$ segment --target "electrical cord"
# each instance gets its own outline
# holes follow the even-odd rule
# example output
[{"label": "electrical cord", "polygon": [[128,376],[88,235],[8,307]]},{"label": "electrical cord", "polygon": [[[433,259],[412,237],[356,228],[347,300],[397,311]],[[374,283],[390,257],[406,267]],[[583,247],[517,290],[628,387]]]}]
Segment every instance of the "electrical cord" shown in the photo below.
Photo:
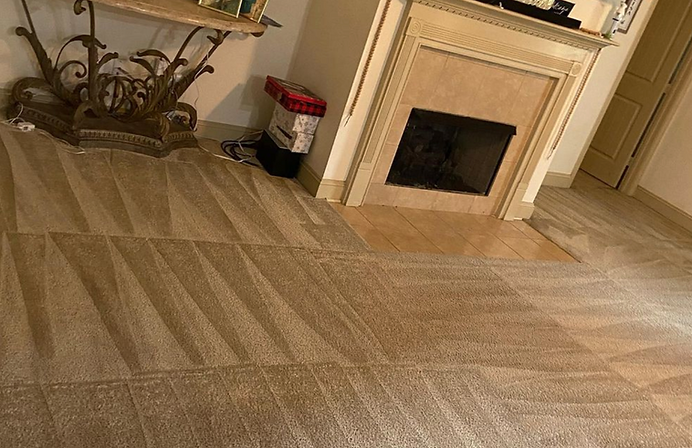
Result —
[{"label": "electrical cord", "polygon": [[235,162],[252,166],[259,167],[259,164],[255,162],[255,156],[247,151],[246,148],[251,148],[261,141],[255,136],[261,135],[263,131],[257,131],[243,136],[236,140],[226,140],[221,143],[222,150],[231,160]]},{"label": "electrical cord", "polygon": [[[27,133],[30,132],[41,135],[48,138],[55,143],[56,148],[64,152],[74,155],[82,155],[87,153],[84,149],[77,147],[62,139],[58,138],[47,132],[34,127],[30,130],[24,130],[18,126],[24,123],[29,123],[18,116],[13,119],[0,122],[0,125],[6,126],[17,132]],[[71,150],[76,147],[77,151]]]},{"label": "electrical cord", "polygon": [[7,120],[2,123],[6,124],[11,125],[13,126],[19,123],[23,123],[26,121],[21,118],[21,116],[24,111],[24,106],[20,101],[19,106],[20,106],[20,110],[18,114],[13,118]]},{"label": "electrical cord", "polygon": [[254,156],[245,152],[243,146],[235,143],[227,142],[222,143],[222,151],[228,156],[231,161],[256,167],[260,166],[252,160],[254,160]]}]

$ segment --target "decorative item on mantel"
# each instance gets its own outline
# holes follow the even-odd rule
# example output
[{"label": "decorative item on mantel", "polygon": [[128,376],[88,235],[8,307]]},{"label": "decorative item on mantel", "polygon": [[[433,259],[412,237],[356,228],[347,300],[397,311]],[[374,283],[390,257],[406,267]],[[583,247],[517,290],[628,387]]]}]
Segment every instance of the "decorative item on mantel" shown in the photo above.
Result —
[{"label": "decorative item on mantel", "polygon": [[556,14],[563,16],[569,16],[574,8],[576,4],[565,0],[555,0],[551,8],[551,11]]},{"label": "decorative item on mantel", "polygon": [[300,156],[308,153],[321,118],[326,114],[327,103],[303,86],[291,82],[268,76],[265,86],[265,90],[276,102],[271,122],[268,129],[259,144],[257,157],[270,174],[283,177],[295,177],[299,164]]},{"label": "decorative item on mantel", "polygon": [[482,3],[491,4],[507,10],[515,12],[541,20],[574,29],[578,29],[583,32],[591,35],[613,39],[618,32],[626,32],[639,5],[642,0],[615,0],[615,7],[612,13],[612,25],[607,25],[605,30],[594,30],[582,28],[582,22],[569,16],[575,6],[574,2],[563,0],[476,0]]},{"label": "decorative item on mantel", "polygon": [[627,0],[621,0],[620,5],[617,9],[613,18],[613,23],[610,32],[606,34],[606,37],[612,39],[618,32],[621,28],[624,21],[629,8],[628,5]]},{"label": "decorative item on mantel", "polygon": [[551,8],[554,6],[555,0],[476,0],[482,3],[491,4],[507,10],[528,16],[537,19],[558,25],[573,29],[580,29],[582,21],[555,12]]},{"label": "decorative item on mantel", "polygon": [[[209,64],[210,58],[232,32],[261,36],[267,27],[243,17],[235,18],[200,7],[193,0],[166,0],[166,6],[162,9],[161,0],[75,0],[73,9],[76,16],[88,11],[90,22],[90,33],[71,38],[62,47],[55,62],[51,60],[39,39],[26,0],[21,0],[29,28],[18,27],[15,32],[28,40],[38,60],[42,77],[30,77],[19,80],[11,89],[12,102],[8,109],[9,119],[20,118],[72,144],[87,147],[102,147],[129,150],[157,157],[168,155],[173,149],[198,145],[194,135],[198,114],[193,106],[179,101],[183,94],[202,74],[215,72]],[[119,53],[100,53],[107,48],[96,36],[95,3],[100,3],[143,14],[195,26],[175,56],[171,58],[159,50],[151,49],[138,52],[129,60],[147,73],[139,79],[128,73],[111,73],[104,69],[119,58]],[[199,63],[186,70],[190,62],[183,57],[192,39],[206,28],[210,28],[208,39],[211,44]],[[80,43],[87,51],[86,63],[79,60],[61,61],[64,51],[70,44]],[[33,99],[36,91],[51,95],[53,102],[37,101]]]},{"label": "decorative item on mantel", "polygon": [[624,17],[621,21],[619,31],[620,33],[625,34],[628,32],[631,25],[643,0],[629,0],[627,10]]},{"label": "decorative item on mantel", "polygon": [[555,0],[519,0],[520,2],[534,6],[546,10],[551,10],[555,2]]}]

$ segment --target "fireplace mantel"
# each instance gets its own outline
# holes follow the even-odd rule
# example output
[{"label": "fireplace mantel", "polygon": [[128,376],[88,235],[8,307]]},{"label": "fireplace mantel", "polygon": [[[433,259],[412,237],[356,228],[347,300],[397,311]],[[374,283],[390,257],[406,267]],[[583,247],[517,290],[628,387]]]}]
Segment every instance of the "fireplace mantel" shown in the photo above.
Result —
[{"label": "fireplace mantel", "polygon": [[[607,39],[545,22],[473,0],[411,0],[400,28],[398,40],[380,84],[375,104],[372,108],[346,184],[345,204],[357,206],[364,203],[488,214],[511,220],[531,217],[533,205],[524,201],[530,188],[543,181],[555,151],[602,49],[615,43]],[[487,196],[474,198],[454,193],[406,188],[385,181],[411,107],[523,126],[523,139],[512,152],[513,158],[503,163],[498,174],[503,179]],[[520,87],[506,97],[512,104],[505,105],[496,98],[487,99],[469,92],[483,92],[497,97],[492,86],[472,86],[464,68],[449,72],[436,82],[425,82],[426,77],[441,76],[426,64],[443,65],[434,54],[447,55],[455,67],[482,64],[481,79],[498,79],[498,86],[507,87],[521,78],[519,85],[539,83],[547,93],[529,98],[531,104],[540,96],[529,123],[512,123],[511,119],[524,120],[505,112],[524,92]],[[452,78],[458,92],[452,99],[435,91]],[[411,91],[426,91],[415,98]],[[538,81],[523,80],[525,75]]]},{"label": "fireplace mantel", "polygon": [[412,0],[412,2],[476,20],[556,42],[565,44],[573,47],[587,49],[597,49],[619,45],[614,41],[578,30],[574,30],[503,9],[499,7],[479,2],[475,0]]}]

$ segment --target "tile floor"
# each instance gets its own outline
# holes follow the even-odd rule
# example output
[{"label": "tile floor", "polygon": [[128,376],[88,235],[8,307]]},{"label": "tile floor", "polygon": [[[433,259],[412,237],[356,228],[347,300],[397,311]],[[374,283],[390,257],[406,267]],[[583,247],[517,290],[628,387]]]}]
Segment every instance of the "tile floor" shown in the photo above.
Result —
[{"label": "tile floor", "polygon": [[394,207],[366,205],[358,208],[344,206],[340,204],[331,204],[376,252],[409,252],[464,255],[478,257],[576,262],[573,257],[524,222],[508,222],[485,216]]}]

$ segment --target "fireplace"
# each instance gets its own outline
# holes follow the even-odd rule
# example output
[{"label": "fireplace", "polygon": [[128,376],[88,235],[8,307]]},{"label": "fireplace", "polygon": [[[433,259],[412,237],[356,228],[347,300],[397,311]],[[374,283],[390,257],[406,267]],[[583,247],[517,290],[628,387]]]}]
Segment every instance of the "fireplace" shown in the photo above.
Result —
[{"label": "fireplace", "polygon": [[418,50],[398,103],[392,107],[392,118],[388,130],[383,134],[384,145],[375,167],[364,203],[494,215],[512,188],[516,188],[515,178],[525,160],[525,156],[542,114],[555,90],[555,78],[505,65],[447,51],[423,47]]},{"label": "fireplace", "polygon": [[[472,0],[411,0],[381,81],[345,185],[345,204],[355,206],[367,204],[497,216],[504,219],[528,218],[533,210],[533,200],[552,162],[555,153],[569,127],[571,117],[601,49],[612,44],[608,40],[577,31],[551,25]],[[412,124],[409,120],[426,121],[428,111],[434,111],[436,120],[450,123],[451,130],[435,132],[435,125]],[[497,135],[491,138],[485,131],[497,125]],[[477,131],[467,131],[470,123],[477,127]],[[468,148],[469,142],[478,146]]]},{"label": "fireplace", "polygon": [[511,141],[518,131],[515,126],[490,121],[414,108],[411,112],[387,179],[386,184],[432,190],[438,190],[488,196],[492,187]]}]

